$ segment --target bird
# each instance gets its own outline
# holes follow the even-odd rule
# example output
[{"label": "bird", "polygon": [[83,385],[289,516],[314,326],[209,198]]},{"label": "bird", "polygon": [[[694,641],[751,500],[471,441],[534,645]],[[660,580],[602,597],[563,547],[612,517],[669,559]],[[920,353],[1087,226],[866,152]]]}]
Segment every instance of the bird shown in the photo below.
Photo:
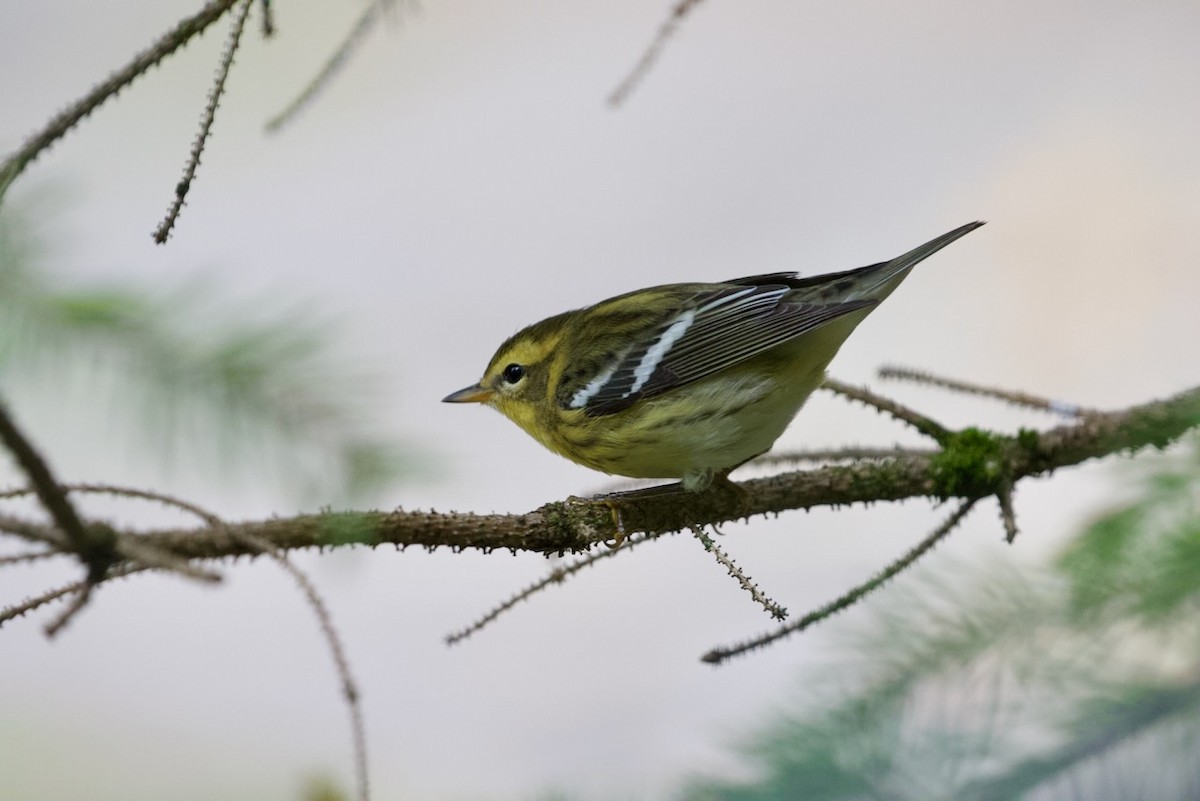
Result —
[{"label": "bird", "polygon": [[827,366],[856,327],[905,279],[915,265],[985,223],[978,221],[963,225],[890,260],[855,269],[804,277],[794,272],[769,273],[713,283],[675,283],[637,290],[531,324],[511,336],[496,351],[478,382],[445,396],[446,403],[481,403],[497,410],[551,451],[577,463],[608,474],[641,479],[678,479],[683,492],[700,492],[728,479],[729,472],[769,450],[824,378]]}]

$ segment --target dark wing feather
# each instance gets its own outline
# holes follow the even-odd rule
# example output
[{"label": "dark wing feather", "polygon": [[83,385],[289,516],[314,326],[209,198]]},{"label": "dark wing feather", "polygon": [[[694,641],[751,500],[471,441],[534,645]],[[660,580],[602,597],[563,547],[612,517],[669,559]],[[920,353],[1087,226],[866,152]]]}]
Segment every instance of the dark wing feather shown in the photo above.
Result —
[{"label": "dark wing feather", "polygon": [[791,300],[815,303],[828,303],[863,298],[884,299],[912,267],[968,233],[983,225],[983,222],[971,222],[933,239],[893,259],[859,268],[804,277],[800,277],[795,273],[779,273],[753,276],[731,280],[729,284],[754,285],[773,283],[785,285],[793,289]]},{"label": "dark wing feather", "polygon": [[757,279],[778,278],[783,276],[762,276],[743,280],[748,285],[734,285],[698,294],[692,303],[664,323],[653,334],[629,349],[611,369],[577,392],[567,401],[568,408],[581,408],[589,415],[596,416],[618,412],[640,399],[652,397],[697,380],[751,358],[841,316],[876,303],[869,300],[824,304],[788,302],[789,285],[753,282]]},{"label": "dark wing feather", "polygon": [[742,277],[721,282],[729,285],[752,286],[780,285],[791,286],[797,279],[797,272],[779,272]]}]

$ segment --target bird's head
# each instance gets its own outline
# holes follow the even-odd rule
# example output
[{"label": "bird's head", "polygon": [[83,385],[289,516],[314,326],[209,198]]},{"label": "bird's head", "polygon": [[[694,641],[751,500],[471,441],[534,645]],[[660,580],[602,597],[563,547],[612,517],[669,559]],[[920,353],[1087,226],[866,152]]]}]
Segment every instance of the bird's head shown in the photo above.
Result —
[{"label": "bird's head", "polygon": [[495,408],[528,432],[541,439],[536,421],[553,403],[549,390],[552,368],[561,358],[560,346],[566,326],[566,315],[559,315],[529,327],[513,335],[498,348],[478,382],[448,395],[442,401],[450,403],[482,403]]}]

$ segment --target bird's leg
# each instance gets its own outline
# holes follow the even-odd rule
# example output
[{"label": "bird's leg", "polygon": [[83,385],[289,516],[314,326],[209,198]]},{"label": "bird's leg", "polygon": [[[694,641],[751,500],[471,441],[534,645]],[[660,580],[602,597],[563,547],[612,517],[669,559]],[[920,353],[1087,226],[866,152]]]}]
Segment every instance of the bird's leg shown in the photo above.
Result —
[{"label": "bird's leg", "polygon": [[736,466],[715,475],[706,492],[722,500],[729,499],[739,509],[743,509],[748,506],[749,494],[741,485],[728,478],[729,474]]}]

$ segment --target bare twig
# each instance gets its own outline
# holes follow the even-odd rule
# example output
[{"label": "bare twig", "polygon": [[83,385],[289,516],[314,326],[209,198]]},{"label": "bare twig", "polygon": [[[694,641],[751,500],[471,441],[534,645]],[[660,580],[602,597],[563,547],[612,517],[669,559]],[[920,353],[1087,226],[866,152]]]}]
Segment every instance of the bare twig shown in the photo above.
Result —
[{"label": "bare twig", "polygon": [[464,640],[482,629],[521,602],[554,584],[561,584],[570,576],[595,563],[629,551],[633,548],[653,538],[645,534],[627,539],[620,547],[601,550],[589,554],[568,564],[555,567],[542,579],[514,594],[468,626],[445,637],[446,645],[453,645]]},{"label": "bare twig", "polygon": [[702,657],[702,661],[712,664],[718,664],[732,657],[761,648],[790,635],[799,632],[853,605],[917,561],[954,529],[976,502],[976,499],[968,499],[940,526],[910,550],[875,576],[827,604],[807,614],[801,618],[774,631],[738,645],[714,648]]},{"label": "bare twig", "polygon": [[146,565],[144,566],[177,573],[188,578],[210,583],[219,583],[223,577],[218,572],[200,567],[152,545],[140,542],[137,534],[118,534],[115,550],[131,562]]},{"label": "bare twig", "polygon": [[[46,591],[40,595],[29,599],[21,603],[8,606],[0,611],[0,626],[67,595],[81,592],[86,584],[86,580],[80,580],[64,586]],[[129,575],[148,569],[140,566],[129,565],[111,569],[105,580]]]},{"label": "bare twig", "polygon": [[65,586],[51,590],[20,603],[7,606],[0,612],[0,626],[39,608],[44,605],[66,595],[77,592],[83,587],[84,582],[82,580]]},{"label": "bare twig", "polygon": [[910,456],[928,456],[938,452],[934,449],[907,448],[897,446],[890,448],[849,447],[849,448],[768,453],[753,460],[750,464],[758,466],[777,466],[811,462],[852,461],[895,459]]},{"label": "bare twig", "polygon": [[950,434],[945,428],[932,419],[890,399],[875,393],[863,387],[855,387],[827,376],[822,387],[844,397],[861,402],[908,424],[923,434],[942,444],[947,440]]},{"label": "bare twig", "polygon": [[[266,539],[249,532],[240,531],[233,535],[254,552],[271,556],[296,581],[316,615],[336,667],[351,719],[358,797],[362,801],[368,801],[369,791],[365,729],[357,687],[352,677],[344,647],[334,626],[327,607],[309,578],[288,559],[287,555]],[[46,627],[46,634],[54,637],[86,603],[93,589],[104,579],[148,569],[167,569],[210,580],[220,579],[218,575],[189,564],[180,557],[146,543],[137,535],[120,534],[117,540],[117,548],[134,563],[108,570],[107,575],[88,579],[49,592],[0,612],[0,624],[66,595],[75,594],[71,604]],[[228,531],[228,526],[216,515],[197,505],[164,493],[105,484],[76,484],[64,488],[71,491],[156,501],[194,515],[211,528]],[[0,492],[0,498],[13,498],[32,492],[27,487]]]},{"label": "bare twig", "polygon": [[[29,542],[48,545],[51,549],[66,554],[71,554],[70,544],[64,535],[54,526],[36,523],[10,515],[0,514],[0,532],[9,533]],[[32,489],[26,491],[32,494]]]},{"label": "bare twig", "polygon": [[984,386],[942,377],[923,371],[896,366],[885,366],[878,371],[879,378],[886,379],[905,380],[929,385],[967,394],[972,394],[997,399],[1015,405],[1068,417],[1077,417],[1096,413],[1096,410],[1065,402],[1048,399],[1027,393]]},{"label": "bare twig", "polygon": [[657,62],[669,40],[675,36],[685,18],[694,8],[700,4],[701,0],[678,0],[666,19],[660,26],[654,38],[645,50],[631,71],[610,94],[607,101],[610,106],[617,107],[621,105],[643,80]]},{"label": "bare twig", "polygon": [[37,157],[100,105],[114,96],[123,88],[208,28],[229,10],[239,0],[211,0],[198,13],[181,21],[147,49],[135,56],[128,64],[48,121],[44,127],[25,141],[17,151],[8,156],[0,166],[0,203],[11,184]]},{"label": "bare twig", "polygon": [[20,603],[7,606],[0,610],[0,626],[39,608],[44,605],[67,595],[79,592],[83,588],[85,581],[81,580],[64,586],[50,590]]},{"label": "bare twig", "polygon": [[0,566],[17,564],[41,561],[50,558],[64,555],[56,550],[43,550],[45,551],[30,552],[0,556]]},{"label": "bare twig", "polygon": [[54,477],[45,461],[12,420],[4,404],[0,401],[0,438],[28,477],[39,500],[68,541],[71,548],[87,566],[89,576],[95,578],[103,574],[113,562],[112,539],[94,536],[87,531],[75,509]]},{"label": "bare twig", "polygon": [[[130,533],[119,533],[107,528],[94,527],[94,530],[110,531],[110,558],[120,557],[152,567],[178,573],[186,577],[209,582],[218,582],[221,578],[219,573],[192,565],[188,561],[147,543],[139,541],[138,535]],[[109,494],[145,500],[155,500],[195,514],[210,525],[220,524],[219,520],[208,515],[204,510],[165,494],[110,485],[108,484],[60,484],[61,489],[66,493],[75,492],[98,494]],[[34,488],[22,487],[0,492],[0,499],[11,499],[34,493]],[[0,518],[0,529],[4,528]]]},{"label": "bare twig", "polygon": [[[216,515],[192,503],[166,493],[161,492],[101,483],[72,483],[64,486],[68,491],[92,494],[104,494],[140,500],[154,501],[170,507],[175,508],[193,515],[211,527],[224,525],[223,521]],[[14,494],[21,491],[17,489]]]},{"label": "bare twig", "polygon": [[165,217],[153,233],[154,241],[159,244],[165,244],[177,220],[196,174],[202,153],[206,144],[234,57],[241,39],[252,0],[240,0],[241,4],[236,13],[231,30],[219,63],[215,82],[210,92],[201,122],[200,130],[193,142],[183,176],[176,186],[172,202]]},{"label": "bare twig", "polygon": [[[49,590],[36,597],[28,599],[21,603],[8,606],[0,611],[0,626],[67,595],[81,592],[87,584],[86,580],[81,580],[61,587]],[[106,576],[105,581],[126,576],[149,569],[143,566],[129,565],[112,568]]]},{"label": "bare twig", "polygon": [[1010,544],[1015,540],[1018,531],[1013,500],[1013,488],[1011,482],[1007,482],[997,490],[996,497],[998,502],[1005,531],[1005,540]]},{"label": "bare twig", "polygon": [[781,621],[786,619],[788,614],[787,610],[762,592],[758,587],[716,543],[701,527],[694,527],[693,534],[714,557],[752,598],[770,614],[773,619]]},{"label": "bare twig", "polygon": [[100,581],[90,576],[81,582],[80,588],[71,596],[71,600],[61,613],[45,625],[44,630],[47,637],[52,638],[62,631],[87,604],[91,597],[92,592]]},{"label": "bare twig", "polygon": [[317,617],[319,625],[333,659],[351,721],[358,801],[369,801],[369,778],[365,727],[358,689],[352,675],[346,653],[327,606],[308,576],[268,540],[241,531],[235,536],[256,550],[273,558],[297,583]]},{"label": "bare twig", "polygon": [[266,39],[273,37],[276,31],[273,6],[271,0],[260,0],[261,16],[261,28],[262,36]]},{"label": "bare twig", "polygon": [[293,120],[330,82],[345,66],[381,18],[384,8],[395,0],[373,0],[362,13],[352,28],[319,71],[298,95],[282,110],[266,122],[265,128],[268,133],[274,133]]},{"label": "bare twig", "polygon": [[[217,572],[200,568],[144,542],[135,534],[119,536],[117,549],[129,559],[152,567],[180,573],[188,577],[210,582],[221,581],[221,576]],[[219,517],[196,505],[165,493],[106,484],[88,483],[66,485],[67,491],[94,494],[106,494],[134,499],[155,501],[193,515],[211,527],[224,526],[223,521]]]},{"label": "bare twig", "polygon": [[[140,542],[136,534],[116,532],[106,527],[93,526],[84,531],[89,540],[95,538],[95,532],[106,532],[99,539],[104,548],[98,559],[84,559],[89,569],[85,579],[59,591],[54,591],[7,610],[0,623],[64,595],[73,594],[72,602],[44,628],[47,636],[54,637],[84,608],[99,584],[115,575],[126,575],[135,570],[158,569],[172,571],[194,579],[213,582],[220,581],[220,574],[192,564],[187,560],[148,543]],[[105,485],[61,485],[53,484],[69,507],[66,493],[72,491],[102,491],[144,498],[153,498],[169,503],[175,500],[158,494],[110,487]],[[42,482],[31,488],[17,488],[0,493],[2,500],[35,493],[41,497],[45,478],[53,480],[43,462],[42,467],[45,471]],[[76,541],[69,538],[58,544],[59,552],[66,548],[83,559],[86,552],[80,550]],[[17,531],[17,527],[8,525],[0,518],[0,530]],[[0,406],[0,433],[6,422],[11,425]],[[43,558],[57,553],[50,551],[24,558]],[[119,568],[114,565],[122,558],[130,563]],[[84,548],[95,548],[90,544],[85,544]]]}]

